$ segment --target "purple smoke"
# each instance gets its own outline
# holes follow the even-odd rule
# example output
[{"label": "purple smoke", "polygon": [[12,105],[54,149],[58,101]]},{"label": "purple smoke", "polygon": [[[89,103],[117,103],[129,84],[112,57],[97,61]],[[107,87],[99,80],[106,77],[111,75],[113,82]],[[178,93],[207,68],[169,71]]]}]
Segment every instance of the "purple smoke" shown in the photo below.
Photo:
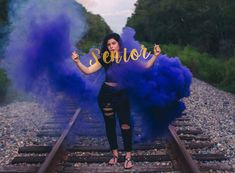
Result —
[{"label": "purple smoke", "polygon": [[87,27],[81,6],[73,0],[41,0],[40,2],[36,0],[31,0],[24,3],[17,1],[11,1],[9,8],[10,13],[9,13],[11,25],[11,33],[9,37],[9,42],[5,52],[5,58],[6,68],[9,76],[14,83],[16,88],[35,94],[39,99],[43,100],[47,97],[53,97],[54,93],[63,92],[69,96],[73,96],[81,99],[83,93],[89,89],[90,84],[86,79],[87,77],[78,71],[70,57],[72,52],[75,48],[76,43],[82,38],[86,31]]},{"label": "purple smoke", "polygon": [[[83,75],[77,68],[70,58],[71,53],[75,48],[76,43],[82,38],[87,29],[80,5],[71,0],[42,0],[39,2],[36,0],[31,0],[24,3],[17,1],[11,1],[10,8],[10,13],[11,31],[7,48],[5,52],[5,67],[11,80],[14,81],[14,85],[18,88],[34,94],[41,100],[47,100],[47,98],[53,98],[56,94],[61,92],[65,95],[72,97],[88,106],[97,105],[97,92],[104,78],[104,74],[103,70],[90,76]],[[170,58],[165,55],[160,55],[152,68],[148,70],[144,69],[143,66],[146,60],[140,57],[138,61],[129,61],[128,63],[114,64],[108,71],[118,80],[121,86],[128,89],[130,97],[134,106],[132,110],[140,112],[146,137],[153,137],[146,135],[155,132],[159,132],[163,129],[185,109],[184,104],[179,100],[189,95],[189,89],[192,77],[190,71],[181,64],[178,58]],[[125,28],[122,35],[123,47],[127,48],[128,53],[135,47],[139,52],[142,46],[134,39],[135,31],[130,28]],[[81,61],[87,66],[90,59],[93,59],[90,53],[81,57]]]},{"label": "purple smoke", "polygon": [[[190,95],[190,86],[192,78],[192,75],[188,68],[184,67],[181,63],[178,57],[169,57],[166,55],[160,55],[157,59],[152,68],[148,69],[143,68],[146,61],[142,56],[136,61],[131,61],[127,63],[123,62],[119,64],[112,65],[108,72],[111,76],[112,74],[120,84],[122,88],[127,88],[131,99],[133,104],[133,110],[137,109],[137,112],[141,112],[140,116],[141,116],[143,124],[144,130],[145,135],[149,138],[159,134],[163,134],[169,124],[176,118],[180,116],[185,107],[184,103],[179,100]],[[126,27],[128,28],[124,28],[122,36],[123,43],[123,47],[127,48],[127,52],[130,52],[134,47],[140,52],[141,45],[134,38],[135,32],[132,28]],[[152,55],[148,59],[149,59]]]}]

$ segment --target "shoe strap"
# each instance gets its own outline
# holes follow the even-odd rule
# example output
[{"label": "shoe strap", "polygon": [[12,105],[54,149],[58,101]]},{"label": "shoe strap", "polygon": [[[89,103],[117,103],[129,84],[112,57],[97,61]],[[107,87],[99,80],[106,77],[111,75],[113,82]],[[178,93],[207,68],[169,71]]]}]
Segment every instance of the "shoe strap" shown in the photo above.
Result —
[{"label": "shoe strap", "polygon": [[[131,169],[133,165],[131,157],[127,157],[129,158],[125,158],[125,165],[126,167],[129,163],[130,161],[132,164],[131,168],[130,166]],[[125,167],[125,169],[126,169],[126,168]],[[129,168],[128,167],[128,169],[129,169]]]},{"label": "shoe strap", "polygon": [[114,155],[113,154],[113,158],[117,158],[118,160],[118,156]]}]

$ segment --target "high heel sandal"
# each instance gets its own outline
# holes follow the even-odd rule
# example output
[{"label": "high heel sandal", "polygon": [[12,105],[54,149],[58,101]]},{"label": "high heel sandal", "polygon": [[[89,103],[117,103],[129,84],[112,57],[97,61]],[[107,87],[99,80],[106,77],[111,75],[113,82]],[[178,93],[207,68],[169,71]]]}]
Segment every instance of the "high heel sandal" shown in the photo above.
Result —
[{"label": "high heel sandal", "polygon": [[[114,155],[113,156],[109,161],[108,164],[111,165],[116,165],[118,162],[118,156]],[[113,163],[110,163],[112,159],[113,159]]]},{"label": "high heel sandal", "polygon": [[[131,157],[127,157],[129,158],[125,158],[124,165],[124,169],[131,169],[134,165],[133,166],[133,161]],[[131,165],[130,167],[127,167],[130,161]]]}]

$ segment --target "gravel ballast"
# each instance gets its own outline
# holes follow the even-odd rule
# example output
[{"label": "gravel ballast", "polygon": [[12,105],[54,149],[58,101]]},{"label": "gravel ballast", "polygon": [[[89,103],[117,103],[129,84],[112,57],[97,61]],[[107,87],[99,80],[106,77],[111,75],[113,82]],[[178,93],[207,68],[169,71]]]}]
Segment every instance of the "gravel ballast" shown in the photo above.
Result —
[{"label": "gravel ballast", "polygon": [[[204,134],[209,136],[216,145],[214,149],[219,151],[223,151],[229,159],[226,163],[227,163],[235,168],[235,127],[234,129],[235,121],[235,95],[227,92],[222,91],[208,84],[197,79],[193,78],[193,82],[191,86],[191,96],[183,99],[186,105],[186,109],[185,111],[195,125],[195,127],[198,127],[202,129]],[[51,115],[50,113],[36,102],[24,102],[22,101],[13,103],[0,107],[0,147],[0,164],[3,165],[7,164],[17,153],[19,147],[28,145],[32,145],[36,143],[37,139],[36,135],[40,127]]]},{"label": "gravel ballast", "polygon": [[[225,154],[226,158],[227,156],[229,160],[224,162],[231,166],[235,169],[235,95],[218,89],[204,82],[194,78],[191,88],[191,92],[190,97],[184,99],[186,106],[186,111],[187,115],[191,120],[195,126],[202,129],[204,134],[209,136],[212,142],[216,143],[216,146],[212,148],[212,152],[220,151]],[[200,152],[209,152],[203,150]]]},{"label": "gravel ballast", "polygon": [[16,102],[0,107],[0,130],[1,128],[0,135],[0,165],[4,165],[11,161],[17,154],[19,147],[36,144],[38,139],[37,139],[36,135],[41,125],[49,118],[51,114],[38,104],[34,102],[26,102],[22,101],[20,102]]}]

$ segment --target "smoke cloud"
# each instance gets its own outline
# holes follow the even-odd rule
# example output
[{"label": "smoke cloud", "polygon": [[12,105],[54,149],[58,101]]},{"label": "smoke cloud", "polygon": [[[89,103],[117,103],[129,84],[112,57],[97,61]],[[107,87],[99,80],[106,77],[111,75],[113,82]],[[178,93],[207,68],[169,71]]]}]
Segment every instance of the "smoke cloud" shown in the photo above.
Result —
[{"label": "smoke cloud", "polygon": [[[97,106],[97,93],[104,79],[104,71],[102,70],[92,75],[88,76],[83,75],[77,68],[70,58],[72,52],[75,48],[76,43],[81,39],[88,29],[81,6],[73,0],[41,0],[40,3],[36,0],[30,0],[23,3],[18,1],[11,1],[9,8],[10,14],[11,31],[9,37],[7,47],[5,51],[5,68],[11,80],[13,81],[16,88],[32,93],[41,101],[50,101],[59,93],[72,98],[78,102],[80,107],[89,107],[91,109]],[[130,61],[127,63],[115,64],[106,72],[114,76],[122,87],[127,89],[132,102],[132,113],[137,112],[142,119],[143,134],[145,138],[151,138],[165,130],[171,121],[180,116],[182,112],[185,108],[184,103],[180,101],[183,97],[189,96],[190,87],[192,75],[188,69],[181,64],[179,58],[165,55],[160,55],[152,68],[147,70],[143,67],[146,62],[146,59],[140,57],[138,61]],[[135,31],[131,28],[124,28],[122,35],[123,47],[126,47],[129,53],[135,47],[139,52],[141,47],[140,43],[134,39]],[[91,58],[91,52],[81,57],[81,60],[86,66]]]}]

